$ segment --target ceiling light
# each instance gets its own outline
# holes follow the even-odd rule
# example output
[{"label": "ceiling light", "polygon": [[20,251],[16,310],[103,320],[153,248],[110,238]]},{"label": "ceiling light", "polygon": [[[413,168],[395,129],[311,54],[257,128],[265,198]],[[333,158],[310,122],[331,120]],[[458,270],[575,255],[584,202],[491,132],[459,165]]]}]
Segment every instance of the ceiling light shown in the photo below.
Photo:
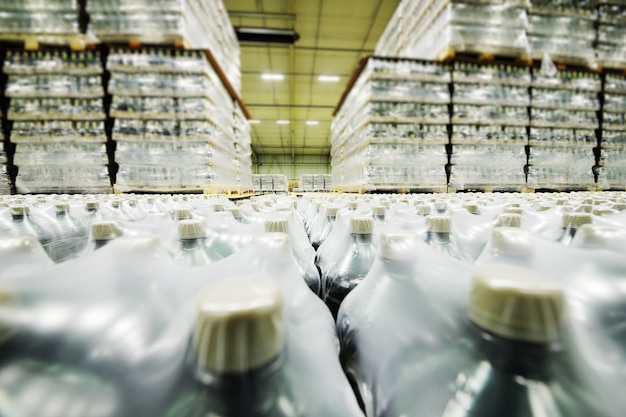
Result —
[{"label": "ceiling light", "polygon": [[289,29],[280,29],[257,27],[234,27],[238,40],[241,41],[264,42],[293,44],[300,38],[299,34],[293,30]]},{"label": "ceiling light", "polygon": [[318,81],[323,82],[339,82],[340,78],[338,75],[319,75],[318,77]]},{"label": "ceiling light", "polygon": [[319,121],[315,120],[307,120],[306,123],[306,125],[319,125]]},{"label": "ceiling light", "polygon": [[251,124],[259,124],[260,122],[260,120],[255,119],[252,119],[248,120],[248,123]]},{"label": "ceiling light", "polygon": [[275,73],[263,73],[261,76],[262,80],[267,81],[280,81],[284,80],[284,76],[283,74]]},{"label": "ceiling light", "polygon": [[290,123],[290,121],[288,120],[277,120],[277,124],[281,124],[285,125]]}]

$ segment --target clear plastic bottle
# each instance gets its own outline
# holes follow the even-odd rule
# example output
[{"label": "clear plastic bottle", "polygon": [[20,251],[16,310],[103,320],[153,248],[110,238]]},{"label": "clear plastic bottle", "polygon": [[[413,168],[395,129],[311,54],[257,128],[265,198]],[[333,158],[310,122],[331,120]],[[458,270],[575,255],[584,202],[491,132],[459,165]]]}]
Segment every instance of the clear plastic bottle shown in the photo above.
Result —
[{"label": "clear plastic bottle", "polygon": [[564,213],[562,217],[562,227],[560,235],[557,240],[558,241],[565,245],[570,245],[576,234],[579,227],[583,225],[592,223],[593,220],[591,214],[585,213]]},{"label": "clear plastic bottle", "polygon": [[[302,246],[302,242],[297,242],[290,233],[288,220],[281,218],[274,219],[270,218],[265,220],[265,232],[270,233],[284,233],[290,236],[290,240],[293,254],[299,271],[302,275],[307,285],[316,295],[319,294],[321,285],[319,273],[315,265],[315,252],[311,253],[312,257],[307,255],[306,248]],[[310,248],[308,241],[303,243]]]},{"label": "clear plastic bottle", "polygon": [[567,346],[562,343],[562,327],[564,320],[564,298],[560,286],[548,277],[538,277],[536,271],[523,268],[499,266],[477,271],[474,276],[466,325],[459,338],[441,349],[426,354],[422,351],[401,351],[389,372],[397,372],[394,381],[386,389],[388,393],[376,416],[441,416],[456,415],[470,417],[494,417],[503,415],[515,417],[560,416],[576,417],[605,416],[600,403],[594,400],[591,387],[577,374],[573,359],[567,355]]},{"label": "clear plastic bottle", "polygon": [[533,253],[534,245],[532,232],[518,227],[505,227],[501,226],[496,228],[492,231],[490,240],[481,254],[476,261],[476,265],[503,264],[529,267]]},{"label": "clear plastic bottle", "polygon": [[12,222],[13,235],[17,236],[22,235],[30,235],[36,237],[47,252],[50,244],[51,244],[57,239],[58,232],[52,223],[38,221],[31,213],[30,207],[26,205],[15,205],[10,207],[10,211]]},{"label": "clear plastic bottle", "polygon": [[234,416],[275,417],[302,415],[293,398],[284,368],[285,350],[283,303],[281,292],[274,282],[263,278],[255,277],[250,279],[236,278],[216,283],[208,287],[199,300],[187,355],[188,359],[182,372],[173,404],[163,416],[170,417]]},{"label": "clear plastic bottle", "polygon": [[350,235],[346,243],[338,252],[335,262],[322,274],[322,298],[335,318],[343,299],[359,284],[369,271],[376,256],[376,250],[373,239],[373,219],[369,217],[352,217],[350,225]]},{"label": "clear plastic bottle", "polygon": [[372,213],[375,224],[380,225],[386,224],[387,223],[386,214],[387,210],[385,206],[383,205],[377,205],[372,207]]},{"label": "clear plastic bottle", "polygon": [[181,220],[178,225],[178,239],[173,248],[170,252],[173,258],[180,264],[186,266],[193,266],[208,265],[222,258],[217,256],[212,256],[206,245],[206,229],[203,220],[192,219],[190,220]]}]

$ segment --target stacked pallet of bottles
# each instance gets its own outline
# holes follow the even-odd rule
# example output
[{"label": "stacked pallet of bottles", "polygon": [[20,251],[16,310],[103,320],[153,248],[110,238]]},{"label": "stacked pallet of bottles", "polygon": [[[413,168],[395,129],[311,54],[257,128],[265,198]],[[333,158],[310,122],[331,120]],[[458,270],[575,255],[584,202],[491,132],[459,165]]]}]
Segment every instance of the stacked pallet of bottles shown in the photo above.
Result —
[{"label": "stacked pallet of bottles", "polygon": [[366,191],[420,187],[433,190],[445,189],[447,183],[446,166],[448,159],[446,148],[449,142],[448,126],[450,121],[448,105],[450,101],[450,73],[446,65],[428,62],[371,58],[367,63],[336,116],[331,127],[332,182],[334,188],[346,191]]},{"label": "stacked pallet of bottles", "polygon": [[600,108],[599,93],[601,89],[601,79],[598,73],[586,71],[558,71],[544,68],[534,71],[532,82],[532,97],[529,145],[528,185],[532,188],[580,188],[584,189],[596,186],[593,170],[595,163],[594,149],[597,145],[596,134],[600,127],[597,115]]},{"label": "stacked pallet of bottles", "polygon": [[241,192],[248,192],[252,190],[252,160],[251,131],[250,126],[242,109],[237,103],[235,103],[233,113],[233,130],[235,138],[235,150],[236,156],[234,160],[237,176],[237,185]]},{"label": "stacked pallet of bottles", "polygon": [[129,0],[89,0],[86,10],[89,15],[88,31],[102,43],[131,42],[146,44],[165,44],[194,49],[209,50],[224,72],[237,94],[241,94],[241,81],[239,44],[222,1],[178,0],[162,0],[157,2]]},{"label": "stacked pallet of bottles", "polygon": [[11,188],[10,179],[8,169],[8,156],[5,150],[4,139],[0,143],[0,195],[10,194]]},{"label": "stacked pallet of bottles", "polygon": [[516,56],[528,54],[526,0],[506,0],[468,1],[446,0],[413,1],[403,0],[399,5],[387,26],[376,47],[375,54],[381,56],[427,59],[434,59],[459,52],[470,53],[480,53],[503,54]]},{"label": "stacked pallet of bottles", "polygon": [[626,39],[626,5],[623,1],[617,0],[603,0],[599,2],[598,9],[597,45],[596,48],[598,61],[602,66],[609,67],[620,68],[626,66],[626,44],[623,39]]},{"label": "stacked pallet of bottles", "polygon": [[82,13],[81,0],[58,0],[52,1],[30,0],[19,1],[3,0],[0,4],[2,12],[0,16],[0,39],[4,41],[17,41],[22,42],[31,47],[35,47],[40,43],[62,45],[70,43],[79,46],[85,39],[80,34],[84,31],[85,21]]},{"label": "stacked pallet of bottles", "polygon": [[618,188],[623,189],[626,185],[626,78],[623,74],[609,73],[605,75],[603,112],[602,117],[602,134],[599,175],[598,182],[602,188]]},{"label": "stacked pallet of bottles", "polygon": [[5,94],[8,99],[8,123],[11,127],[10,140],[15,146],[14,162],[18,170],[16,181],[17,191],[25,193],[50,193],[81,192],[102,193],[111,191],[106,143],[103,80],[103,68],[99,53],[95,51],[72,52],[65,50],[53,50],[33,52],[8,50],[2,72],[8,77]]},{"label": "stacked pallet of bottles", "polygon": [[108,89],[112,97],[110,113],[114,120],[113,139],[116,143],[115,159],[119,166],[115,185],[122,191],[139,189],[156,191],[195,188],[202,191],[212,191],[219,187],[226,189],[238,189],[235,145],[236,139],[233,127],[233,101],[202,51],[185,51],[156,48],[112,49],[108,56],[107,67],[111,74]]},{"label": "stacked pallet of bottles", "polygon": [[456,62],[452,69],[453,90],[452,105],[452,144],[450,186],[456,189],[469,189],[479,187],[518,190],[525,186],[526,179],[524,170],[526,163],[527,128],[529,124],[528,107],[530,103],[529,87],[531,80],[530,68],[507,65],[489,65]]},{"label": "stacked pallet of bottles", "polygon": [[587,64],[595,61],[594,42],[596,34],[595,27],[596,14],[595,9],[595,2],[586,0],[569,0],[556,2],[552,0],[530,0],[527,10],[528,18],[527,34],[530,54],[534,59],[541,59],[544,54],[548,54],[555,60]]}]

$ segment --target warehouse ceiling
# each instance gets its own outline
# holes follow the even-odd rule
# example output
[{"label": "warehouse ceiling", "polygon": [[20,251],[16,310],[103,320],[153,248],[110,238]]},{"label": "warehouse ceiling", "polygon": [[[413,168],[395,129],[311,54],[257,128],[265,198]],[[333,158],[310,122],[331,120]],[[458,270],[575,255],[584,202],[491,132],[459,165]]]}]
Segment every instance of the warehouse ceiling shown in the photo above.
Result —
[{"label": "warehouse ceiling", "polygon": [[[252,41],[241,41],[242,97],[255,123],[251,124],[253,152],[258,155],[272,154],[293,155],[330,155],[330,126],[333,111],[356,65],[363,56],[371,55],[380,36],[400,0],[223,0],[234,26],[279,29],[293,29],[301,36],[294,44],[264,43]],[[337,81],[320,81],[319,75],[338,76]],[[275,79],[280,73],[285,77],[281,80],[263,80],[273,73]]]}]

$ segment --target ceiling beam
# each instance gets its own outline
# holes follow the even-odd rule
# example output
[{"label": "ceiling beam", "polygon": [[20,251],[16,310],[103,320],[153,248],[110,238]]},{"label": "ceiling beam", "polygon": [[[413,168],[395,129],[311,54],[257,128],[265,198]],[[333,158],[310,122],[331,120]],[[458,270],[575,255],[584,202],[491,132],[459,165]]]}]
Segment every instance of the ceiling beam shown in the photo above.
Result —
[{"label": "ceiling beam", "polygon": [[230,17],[239,18],[255,18],[262,19],[285,20],[296,20],[296,15],[292,13],[274,13],[260,12],[238,11],[229,11],[228,13]]},{"label": "ceiling beam", "polygon": [[315,105],[293,104],[283,104],[261,103],[246,103],[246,107],[250,108],[253,107],[259,107],[282,108],[305,108],[326,109],[330,109],[334,110],[335,106],[333,105]]}]

